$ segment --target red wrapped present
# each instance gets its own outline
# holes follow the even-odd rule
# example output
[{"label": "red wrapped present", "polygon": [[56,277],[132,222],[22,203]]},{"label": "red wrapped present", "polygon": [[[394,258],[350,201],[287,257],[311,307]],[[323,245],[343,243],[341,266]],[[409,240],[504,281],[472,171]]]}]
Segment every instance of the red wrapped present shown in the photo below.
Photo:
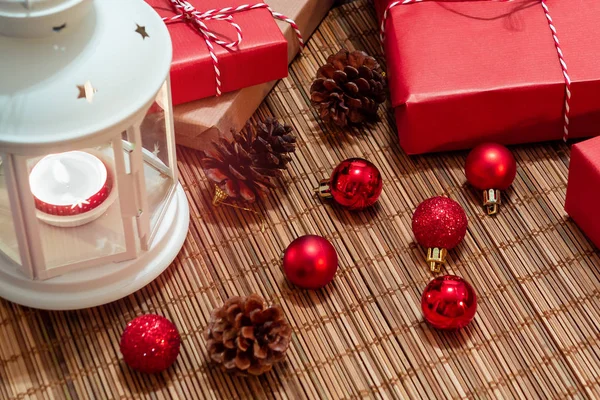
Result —
[{"label": "red wrapped present", "polygon": [[569,171],[568,183],[565,208],[566,211],[589,238],[600,248],[600,225],[597,219],[592,216],[597,215],[598,203],[598,198],[600,198],[600,138],[596,138],[576,144],[572,147]]},{"label": "red wrapped present", "polygon": [[[173,58],[171,70],[171,84],[173,103],[175,105],[228,92],[281,78],[287,76],[287,43],[272,14],[266,7],[251,9],[225,14],[212,13],[203,18],[199,18],[200,24],[204,24],[205,30],[193,20],[182,17],[178,19],[172,18],[185,13],[183,9],[178,9],[171,4],[183,2],[167,0],[146,0],[166,21],[173,43]],[[213,10],[219,10],[229,7],[233,9],[245,5],[254,5],[259,3],[245,0],[188,0],[200,15]],[[210,37],[210,41],[218,64],[220,88],[216,78],[215,62],[211,56],[203,29]],[[240,32],[242,41],[235,46]]]},{"label": "red wrapped present", "polygon": [[[483,142],[496,142],[509,144],[591,136],[600,133],[600,25],[600,0],[580,0],[574,1],[554,0],[538,1],[524,0],[505,2],[480,0],[462,1],[407,1],[375,0],[385,34],[384,43],[392,101],[396,116],[401,146],[410,154],[469,148]],[[569,108],[564,107],[570,93]]]}]

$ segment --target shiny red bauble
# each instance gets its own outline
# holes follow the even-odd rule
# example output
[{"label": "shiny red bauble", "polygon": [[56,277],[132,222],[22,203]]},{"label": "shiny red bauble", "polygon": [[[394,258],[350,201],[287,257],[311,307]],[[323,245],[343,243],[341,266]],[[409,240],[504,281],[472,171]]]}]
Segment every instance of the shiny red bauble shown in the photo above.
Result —
[{"label": "shiny red bauble", "polygon": [[471,322],[476,314],[477,306],[477,296],[471,285],[462,278],[451,275],[448,275],[436,278],[428,284],[423,293],[421,300],[422,311],[425,319],[430,325],[437,329],[447,330],[451,330],[463,328]]},{"label": "shiny red bauble", "polygon": [[175,362],[180,350],[181,339],[178,331],[174,324],[164,317],[158,315],[148,314],[136,318],[128,324],[122,335],[120,345],[120,350],[123,355],[125,363],[130,367],[141,372],[151,374],[163,371],[170,367]]},{"label": "shiny red bauble", "polygon": [[318,289],[327,285],[334,277],[338,267],[338,258],[334,247],[328,240],[320,236],[314,235],[306,235],[296,239],[289,245],[285,251],[283,259],[283,267],[285,275],[290,282],[304,289]]},{"label": "shiny red bauble", "polygon": [[352,158],[341,162],[334,170],[329,181],[329,186],[330,194],[336,202],[350,210],[361,210],[374,204],[378,199],[382,191],[383,182],[382,177],[377,167],[369,161],[361,158]]},{"label": "shiny red bauble", "polygon": [[468,225],[468,220],[463,208],[455,201],[446,197],[439,196],[428,199],[424,201],[418,206],[413,215],[412,222],[412,228],[416,241],[421,245],[428,248],[437,248],[450,249],[456,246],[464,237],[466,233]]},{"label": "shiny red bauble", "polygon": [[504,190],[510,186],[515,178],[517,169],[516,162],[512,154],[506,147],[499,144],[489,143],[485,143],[474,148],[469,154],[466,160],[465,171],[468,182],[477,189],[484,190],[493,189]]}]

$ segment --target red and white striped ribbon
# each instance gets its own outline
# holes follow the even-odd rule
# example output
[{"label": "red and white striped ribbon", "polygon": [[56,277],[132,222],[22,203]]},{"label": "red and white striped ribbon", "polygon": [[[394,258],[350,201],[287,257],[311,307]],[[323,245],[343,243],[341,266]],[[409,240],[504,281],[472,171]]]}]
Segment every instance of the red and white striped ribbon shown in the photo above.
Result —
[{"label": "red and white striped ribbon", "polygon": [[[169,0],[174,9],[178,14],[172,17],[162,19],[167,23],[179,21],[188,21],[196,28],[206,42],[215,72],[216,96],[222,96],[222,90],[221,73],[219,67],[219,60],[215,53],[214,46],[217,45],[230,50],[235,50],[243,40],[243,32],[241,27],[233,21],[233,15],[241,12],[263,8],[267,9],[275,19],[281,20],[289,24],[295,32],[301,49],[304,47],[304,41],[299,28],[295,21],[280,13],[274,11],[266,3],[248,4],[242,5],[235,7],[227,7],[220,9],[214,9],[203,12],[199,11],[187,1],[183,0]],[[230,24],[235,30],[237,36],[235,40],[229,41],[219,37],[208,28],[205,22],[209,21],[224,21]]]},{"label": "red and white striped ribbon", "polygon": [[[571,80],[569,76],[566,61],[557,35],[557,31],[550,14],[549,8],[547,4],[547,0],[540,0],[540,2],[549,25],[557,52],[565,83],[564,121],[563,122],[563,140],[566,142],[568,138],[569,132],[570,103],[571,97]],[[389,4],[385,10],[382,19],[380,27],[380,39],[383,46],[385,38],[385,31],[387,20],[389,16],[390,10],[397,6],[413,4],[429,1],[444,1],[442,0],[398,0]],[[513,0],[469,0],[473,1],[511,2]]]},{"label": "red and white striped ribbon", "polygon": [[549,9],[546,0],[541,0],[541,3],[552,34],[565,82],[565,101],[564,110],[563,133],[563,140],[566,142],[568,138],[569,132],[570,103],[571,97],[571,80],[569,76],[567,66],[557,34],[556,28],[550,15]]}]

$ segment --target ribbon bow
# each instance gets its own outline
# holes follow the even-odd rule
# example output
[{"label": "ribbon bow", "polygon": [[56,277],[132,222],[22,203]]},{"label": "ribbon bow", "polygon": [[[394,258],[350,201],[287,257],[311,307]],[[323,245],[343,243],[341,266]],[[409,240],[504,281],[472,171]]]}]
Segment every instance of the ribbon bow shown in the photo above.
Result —
[{"label": "ribbon bow", "polygon": [[[569,133],[570,99],[571,101],[571,80],[569,76],[567,66],[557,34],[557,31],[550,14],[549,8],[547,4],[547,0],[539,0],[550,28],[565,82],[565,98],[563,120],[563,139],[566,143]],[[383,46],[385,38],[386,23],[391,9],[397,6],[420,3],[426,1],[444,1],[442,0],[397,0],[390,3],[384,11],[380,28],[380,39]],[[473,1],[510,2],[514,0],[469,0]]]},{"label": "ribbon bow", "polygon": [[[304,42],[299,28],[295,21],[280,13],[275,12],[266,3],[246,4],[235,7],[227,7],[220,9],[214,9],[203,12],[198,11],[195,7],[185,0],[169,0],[173,8],[178,14],[170,18],[166,17],[162,19],[167,23],[182,21],[186,21],[192,25],[202,36],[206,42],[215,72],[216,96],[222,96],[222,83],[220,77],[219,61],[214,51],[214,46],[217,45],[230,50],[236,50],[243,39],[243,33],[242,29],[233,19],[233,15],[241,12],[263,8],[267,9],[271,14],[273,18],[289,23],[295,32],[301,49],[304,47]],[[216,35],[205,23],[209,21],[224,21],[229,23],[235,30],[237,36],[235,40],[229,41]]]}]

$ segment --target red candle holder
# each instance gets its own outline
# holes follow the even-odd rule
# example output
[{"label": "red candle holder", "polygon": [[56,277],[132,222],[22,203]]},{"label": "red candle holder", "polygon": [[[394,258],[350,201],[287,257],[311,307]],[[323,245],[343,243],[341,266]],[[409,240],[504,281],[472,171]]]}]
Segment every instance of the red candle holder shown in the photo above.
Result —
[{"label": "red candle holder", "polygon": [[[111,192],[113,184],[111,170],[102,159],[91,153],[80,151],[74,151],[50,155],[43,158],[35,165],[30,174],[30,185],[34,198],[36,208],[43,213],[55,216],[71,216],[83,214],[97,208],[107,199]],[[81,174],[89,174],[86,179]]]}]

